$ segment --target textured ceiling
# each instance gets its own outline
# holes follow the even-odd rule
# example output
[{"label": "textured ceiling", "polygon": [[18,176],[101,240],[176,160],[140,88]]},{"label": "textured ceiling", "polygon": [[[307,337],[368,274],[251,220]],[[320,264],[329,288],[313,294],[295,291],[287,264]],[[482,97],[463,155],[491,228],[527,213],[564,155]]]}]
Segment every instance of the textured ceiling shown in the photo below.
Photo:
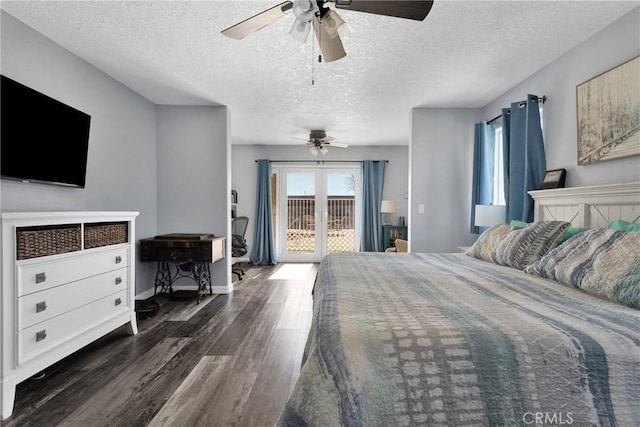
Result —
[{"label": "textured ceiling", "polygon": [[[639,2],[509,1],[456,1],[436,0],[429,16],[421,22],[341,10],[339,14],[348,22],[340,31],[348,57],[332,63],[314,63],[312,40],[302,46],[287,35],[294,18],[289,15],[242,40],[233,40],[221,35],[220,31],[276,4],[282,0],[236,1],[169,1],[1,2],[1,8],[157,104],[228,105],[231,112],[231,134],[233,144],[295,144],[293,138],[307,137],[309,129],[324,129],[339,141],[357,145],[395,145],[408,143],[410,110],[414,107],[481,107],[510,88],[637,6]],[[315,86],[310,82],[315,73]]]}]

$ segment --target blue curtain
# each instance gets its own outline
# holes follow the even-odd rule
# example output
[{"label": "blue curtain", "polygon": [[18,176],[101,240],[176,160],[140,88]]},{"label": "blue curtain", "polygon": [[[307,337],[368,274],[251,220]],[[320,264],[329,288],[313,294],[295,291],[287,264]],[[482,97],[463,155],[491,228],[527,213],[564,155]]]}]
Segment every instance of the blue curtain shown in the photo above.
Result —
[{"label": "blue curtain", "polygon": [[494,156],[495,148],[495,136],[496,122],[488,123],[483,122],[475,124],[474,141],[473,185],[472,190],[470,229],[471,233],[479,234],[487,228],[475,226],[475,205],[487,205],[493,203],[493,179],[495,172]]},{"label": "blue curtain", "polygon": [[[503,175],[504,191],[505,205],[509,206],[509,187],[510,181],[509,177],[510,141],[510,137],[511,121],[510,117],[511,111],[508,107],[502,110],[502,114],[501,121],[502,119],[503,157]],[[508,214],[506,214],[505,222],[509,222],[514,218],[508,218]]]},{"label": "blue curtain", "polygon": [[256,196],[256,207],[254,233],[254,242],[250,257],[251,263],[259,265],[273,265],[277,263],[275,252],[274,235],[272,219],[271,182],[271,166],[269,160],[262,159],[258,161],[257,187]]},{"label": "blue curtain", "polygon": [[367,160],[362,162],[362,179],[363,183],[361,228],[360,251],[367,252],[377,252],[382,251],[383,247],[382,238],[382,215],[380,211],[381,205],[384,182],[384,176],[386,161],[377,161]]},{"label": "blue curtain", "polygon": [[526,192],[540,188],[546,169],[545,151],[537,96],[528,95],[525,102],[511,104],[510,113],[502,118],[509,117],[504,121],[509,123],[507,129],[503,124],[503,136],[505,136],[505,179],[506,217],[507,223],[514,219],[526,222],[532,222],[534,214],[533,209],[533,200]]}]

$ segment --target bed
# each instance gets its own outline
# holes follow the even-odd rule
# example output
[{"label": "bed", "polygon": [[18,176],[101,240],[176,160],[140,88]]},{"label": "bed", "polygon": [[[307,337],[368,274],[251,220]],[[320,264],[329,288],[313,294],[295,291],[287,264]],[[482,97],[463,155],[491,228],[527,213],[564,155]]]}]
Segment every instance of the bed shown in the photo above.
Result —
[{"label": "bed", "polygon": [[[463,254],[397,254],[353,253],[327,256],[320,267],[314,292],[314,316],[298,380],[277,424],[284,425],[444,426],[527,425],[629,426],[640,425],[640,310],[611,302],[561,283]],[[536,192],[536,220],[568,220],[577,226],[600,227],[612,219],[640,220],[640,183]]]}]

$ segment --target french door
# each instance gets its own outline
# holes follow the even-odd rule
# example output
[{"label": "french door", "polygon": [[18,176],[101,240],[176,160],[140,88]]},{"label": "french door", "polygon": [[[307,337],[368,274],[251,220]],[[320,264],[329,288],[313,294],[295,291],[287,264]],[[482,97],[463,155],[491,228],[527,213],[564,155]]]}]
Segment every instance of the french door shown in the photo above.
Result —
[{"label": "french door", "polygon": [[285,262],[318,262],[328,253],[356,251],[358,242],[360,198],[360,167],[327,168],[306,167],[282,167],[279,174],[280,180],[278,224],[278,244],[279,260]]}]

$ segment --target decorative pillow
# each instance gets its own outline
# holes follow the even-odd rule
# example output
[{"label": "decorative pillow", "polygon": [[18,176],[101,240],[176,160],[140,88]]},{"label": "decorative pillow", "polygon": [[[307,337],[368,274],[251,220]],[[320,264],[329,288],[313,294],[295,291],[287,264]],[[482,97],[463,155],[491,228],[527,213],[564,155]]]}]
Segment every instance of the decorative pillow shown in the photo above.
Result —
[{"label": "decorative pillow", "polygon": [[495,263],[522,269],[537,261],[551,249],[570,225],[570,223],[561,221],[540,221],[529,224],[523,228],[513,230],[499,243],[494,252],[493,259]]},{"label": "decorative pillow", "polygon": [[[562,244],[567,240],[575,235],[585,231],[589,230],[589,228],[581,227],[569,227],[556,243],[556,246]],[[512,220],[509,224],[515,228],[523,228],[530,224],[528,223],[517,220]]]},{"label": "decorative pillow", "polygon": [[506,224],[498,224],[500,225],[495,225],[483,232],[476,241],[466,252],[467,255],[483,260],[493,262],[493,253],[500,242],[512,231],[512,227]]},{"label": "decorative pillow", "polygon": [[607,228],[634,232],[640,232],[640,224],[638,224],[622,220],[613,220],[615,221],[610,221],[607,226]]},{"label": "decorative pillow", "polygon": [[595,296],[635,308],[640,310],[640,233],[629,232],[611,229],[600,228],[587,231],[576,236],[562,245],[552,250],[538,262],[525,269],[527,273],[554,280],[567,285],[575,287]]}]

